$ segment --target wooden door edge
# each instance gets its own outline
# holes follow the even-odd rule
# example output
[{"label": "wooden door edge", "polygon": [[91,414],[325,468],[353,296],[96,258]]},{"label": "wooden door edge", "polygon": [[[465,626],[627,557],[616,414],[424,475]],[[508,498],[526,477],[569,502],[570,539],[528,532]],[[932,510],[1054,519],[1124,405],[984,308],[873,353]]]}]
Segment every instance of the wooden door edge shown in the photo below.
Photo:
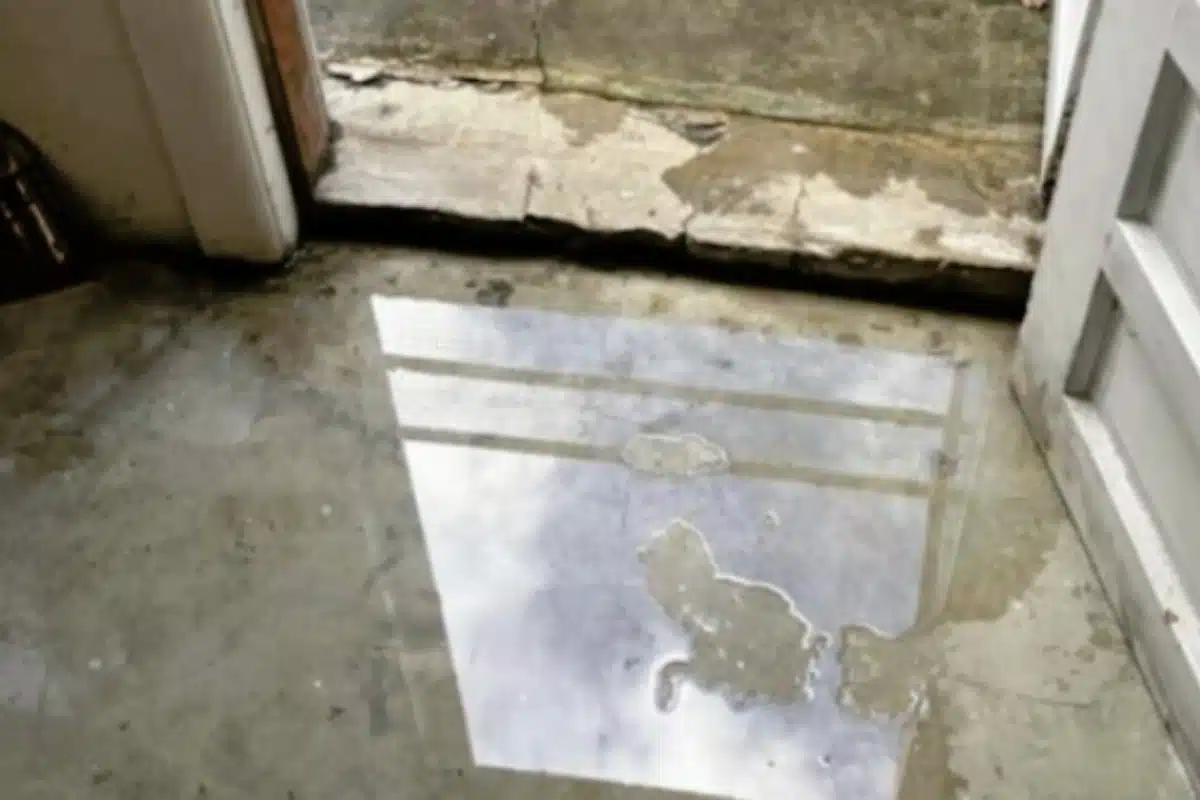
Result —
[{"label": "wooden door edge", "polygon": [[303,219],[309,218],[314,204],[314,186],[332,162],[332,123],[327,111],[321,85],[321,69],[312,46],[307,13],[302,0],[251,0],[247,6],[262,67],[271,107],[297,205]]}]

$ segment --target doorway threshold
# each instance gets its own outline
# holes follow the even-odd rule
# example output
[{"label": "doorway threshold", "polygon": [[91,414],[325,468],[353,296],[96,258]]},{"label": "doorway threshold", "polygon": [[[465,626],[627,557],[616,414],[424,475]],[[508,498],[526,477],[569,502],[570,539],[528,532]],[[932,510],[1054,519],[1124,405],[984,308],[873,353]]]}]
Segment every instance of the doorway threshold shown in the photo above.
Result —
[{"label": "doorway threshold", "polygon": [[915,291],[1008,308],[1023,306],[1041,240],[1036,147],[1028,142],[955,138],[941,135],[849,129],[705,110],[635,104],[575,93],[547,92],[534,85],[399,74],[378,62],[327,64],[326,100],[338,130],[331,165],[314,189],[321,218],[343,224],[381,212],[454,230],[516,233],[579,247],[630,244],[743,273],[742,280],[830,280],[862,287],[869,294]]}]

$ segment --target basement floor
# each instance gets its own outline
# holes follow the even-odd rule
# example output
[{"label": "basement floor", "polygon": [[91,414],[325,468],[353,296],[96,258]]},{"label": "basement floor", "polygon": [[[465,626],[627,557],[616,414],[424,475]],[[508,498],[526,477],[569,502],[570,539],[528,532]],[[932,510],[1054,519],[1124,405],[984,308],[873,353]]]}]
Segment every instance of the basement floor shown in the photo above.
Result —
[{"label": "basement floor", "polygon": [[826,298],[715,285],[635,271],[595,272],[556,262],[496,261],[403,250],[318,245],[306,252],[292,275],[238,291],[221,290],[151,264],[122,266],[98,284],[0,310],[0,788],[4,797],[488,800],[540,797],[550,800],[1085,798],[1185,798],[1188,787],[1092,570],[1006,387],[1012,325]]}]

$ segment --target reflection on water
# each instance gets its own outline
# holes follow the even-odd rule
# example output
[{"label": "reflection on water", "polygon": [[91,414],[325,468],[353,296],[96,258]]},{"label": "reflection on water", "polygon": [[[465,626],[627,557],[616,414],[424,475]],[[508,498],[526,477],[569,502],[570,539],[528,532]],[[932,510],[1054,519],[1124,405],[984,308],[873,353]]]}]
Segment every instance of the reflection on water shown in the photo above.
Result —
[{"label": "reflection on water", "polygon": [[[375,297],[374,305],[399,424],[444,618],[448,648],[465,716],[465,748],[480,765],[753,800],[805,797],[885,798],[894,796],[927,676],[918,652],[906,650],[905,635],[937,614],[957,547],[959,499],[951,484],[968,473],[977,432],[970,371],[939,358],[628,320]],[[881,659],[912,662],[894,681],[881,673]],[[933,469],[952,458],[956,471]]]}]

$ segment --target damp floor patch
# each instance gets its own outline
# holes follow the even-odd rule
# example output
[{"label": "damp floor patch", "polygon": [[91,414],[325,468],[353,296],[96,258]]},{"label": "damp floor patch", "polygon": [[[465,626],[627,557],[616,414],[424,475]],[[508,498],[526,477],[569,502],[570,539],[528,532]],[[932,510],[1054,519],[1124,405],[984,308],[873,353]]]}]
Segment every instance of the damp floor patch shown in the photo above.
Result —
[{"label": "damp floor patch", "polygon": [[294,270],[248,292],[210,288],[157,262],[130,266],[72,291],[0,308],[0,639],[0,775],[6,796],[198,797],[627,800],[950,800],[957,797],[1185,799],[1189,793],[1166,734],[1006,383],[1015,326],[955,316],[629,272],[603,273],[552,261],[470,259],[448,253],[323,245],[305,249]]}]

